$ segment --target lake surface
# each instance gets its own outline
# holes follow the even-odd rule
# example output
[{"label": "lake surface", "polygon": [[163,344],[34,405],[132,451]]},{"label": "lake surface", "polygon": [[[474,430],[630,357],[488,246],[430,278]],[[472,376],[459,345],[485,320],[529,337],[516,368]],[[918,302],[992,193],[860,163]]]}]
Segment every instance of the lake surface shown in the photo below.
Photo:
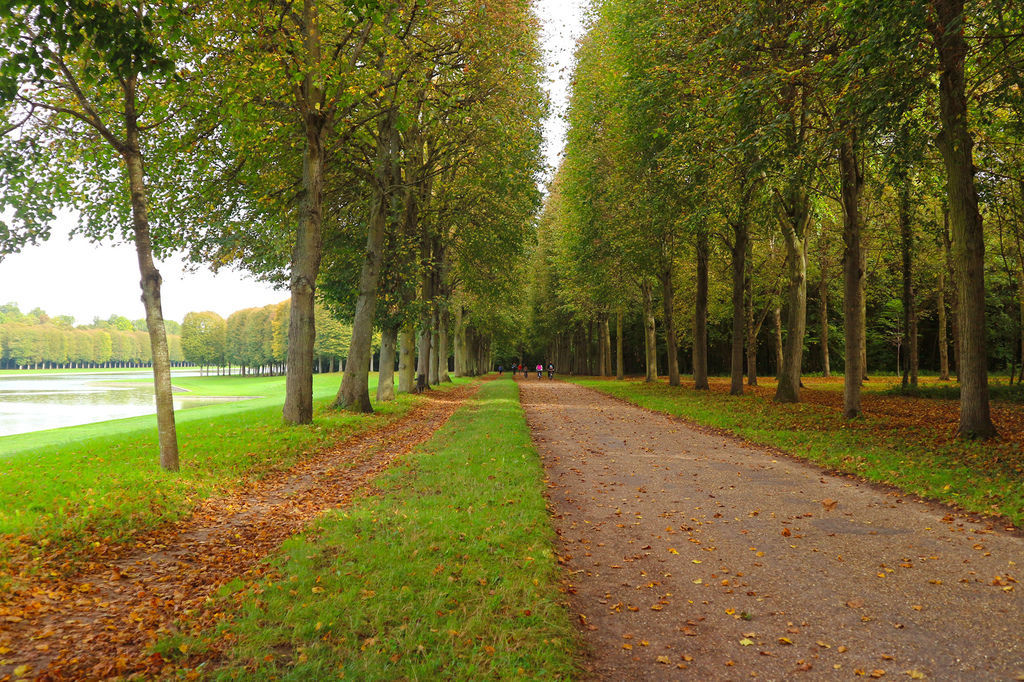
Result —
[{"label": "lake surface", "polygon": [[[60,374],[0,375],[0,437],[54,428],[77,425],[156,413],[151,369],[137,371]],[[175,410],[214,404],[243,398],[190,397],[187,392],[175,392],[174,404]],[[173,371],[173,376],[198,376],[198,370]],[[145,384],[117,383],[127,381],[149,381]]]}]

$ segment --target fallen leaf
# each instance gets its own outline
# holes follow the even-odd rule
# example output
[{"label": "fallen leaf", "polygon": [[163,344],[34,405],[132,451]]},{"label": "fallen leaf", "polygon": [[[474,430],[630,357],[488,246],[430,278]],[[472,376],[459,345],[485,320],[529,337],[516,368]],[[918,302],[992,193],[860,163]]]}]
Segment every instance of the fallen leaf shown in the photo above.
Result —
[{"label": "fallen leaf", "polygon": [[861,598],[856,598],[847,601],[846,606],[850,608],[860,608],[864,606],[864,602]]},{"label": "fallen leaf", "polygon": [[740,646],[749,646],[754,644],[754,643],[751,639],[747,638],[744,638],[739,641]]},{"label": "fallen leaf", "polygon": [[839,501],[829,498],[824,498],[821,502],[826,512],[827,511],[831,511],[835,509]]},{"label": "fallen leaf", "polygon": [[920,680],[921,679],[926,679],[926,675],[922,672],[915,669],[911,670],[904,671],[904,673],[912,679]]},{"label": "fallen leaf", "polygon": [[657,662],[661,664],[670,664],[670,660],[668,656],[658,656],[656,659]]}]

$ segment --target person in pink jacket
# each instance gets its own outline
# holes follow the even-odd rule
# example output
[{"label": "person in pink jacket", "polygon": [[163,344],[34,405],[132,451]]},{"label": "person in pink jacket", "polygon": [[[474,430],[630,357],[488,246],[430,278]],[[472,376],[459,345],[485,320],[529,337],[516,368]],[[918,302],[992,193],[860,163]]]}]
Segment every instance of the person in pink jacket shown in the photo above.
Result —
[{"label": "person in pink jacket", "polygon": [[537,374],[538,378],[542,378],[543,374],[544,367],[543,364],[539,363],[536,367]]}]

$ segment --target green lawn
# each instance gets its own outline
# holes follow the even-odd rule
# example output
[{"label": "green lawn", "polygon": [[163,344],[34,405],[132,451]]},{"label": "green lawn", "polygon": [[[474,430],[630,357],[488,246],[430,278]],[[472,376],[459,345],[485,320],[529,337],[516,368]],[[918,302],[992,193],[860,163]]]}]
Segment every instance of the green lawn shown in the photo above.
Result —
[{"label": "green lawn", "polygon": [[0,583],[31,567],[33,558],[45,553],[50,559],[71,556],[90,543],[123,541],[137,532],[187,515],[199,500],[242,484],[246,479],[289,467],[306,454],[350,433],[379,426],[409,410],[419,397],[402,394],[397,401],[377,406],[376,415],[354,415],[329,408],[340,381],[340,375],[320,375],[314,379],[315,423],[307,426],[286,426],[281,419],[285,378],[204,377],[175,380],[180,384],[210,394],[263,395],[257,399],[178,411],[177,416],[182,471],[170,475],[159,468],[154,415],[1,438],[0,449],[8,453],[0,459]]},{"label": "green lawn", "polygon": [[[177,636],[163,640],[157,650],[188,668],[213,646],[221,652],[220,668],[206,673],[211,679],[326,679],[393,680],[563,679],[574,675],[574,633],[557,587],[559,575],[552,547],[554,536],[547,519],[541,461],[532,446],[514,383],[506,379],[484,383],[476,399],[458,411],[434,438],[377,482],[375,494],[356,498],[350,507],[327,514],[306,533],[287,541],[275,561],[274,576],[252,585],[228,585],[209,609],[230,614],[222,627],[193,636]],[[199,655],[186,662],[180,651]]]},{"label": "green lawn", "polygon": [[885,427],[884,416],[847,421],[838,411],[808,403],[781,405],[750,393],[736,397],[720,392],[697,391],[660,382],[571,379],[575,383],[613,395],[648,409],[690,419],[699,424],[729,431],[757,444],[768,445],[841,472],[892,485],[921,497],[951,503],[972,512],[1005,516],[1018,526],[1024,524],[1024,457],[1007,447],[1005,457],[993,457],[993,448],[985,443],[955,440],[937,443],[928,439],[927,423],[918,431],[895,433]]}]

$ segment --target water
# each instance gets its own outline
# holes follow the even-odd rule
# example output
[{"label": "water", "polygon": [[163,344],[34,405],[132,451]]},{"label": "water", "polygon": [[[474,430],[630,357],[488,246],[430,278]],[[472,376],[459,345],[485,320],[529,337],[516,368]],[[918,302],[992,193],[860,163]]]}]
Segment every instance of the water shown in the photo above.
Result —
[{"label": "water", "polygon": [[[0,437],[10,435],[150,414],[156,412],[151,370],[63,374],[0,375]],[[185,393],[175,392],[174,404],[175,410],[219,403],[240,398],[192,397]],[[185,370],[172,374],[176,376],[198,376],[198,370]],[[125,380],[141,380],[149,383],[117,383]]]}]

